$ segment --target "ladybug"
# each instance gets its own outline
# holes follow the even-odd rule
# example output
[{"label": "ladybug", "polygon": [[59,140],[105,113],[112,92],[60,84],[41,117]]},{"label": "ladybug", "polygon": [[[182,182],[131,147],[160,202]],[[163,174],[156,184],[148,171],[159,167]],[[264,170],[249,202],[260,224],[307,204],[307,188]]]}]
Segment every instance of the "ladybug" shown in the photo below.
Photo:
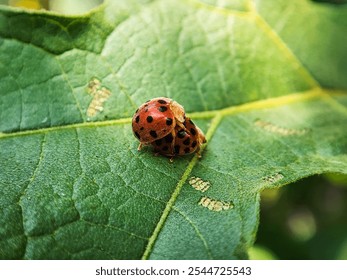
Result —
[{"label": "ladybug", "polygon": [[196,151],[201,158],[199,151],[202,144],[206,143],[206,139],[203,133],[193,122],[190,118],[186,117],[185,121],[183,123],[184,128],[177,126],[175,128],[171,133],[166,136],[151,143],[154,148],[154,151],[158,153],[163,155],[172,157],[178,155],[183,155],[190,154]]},{"label": "ladybug", "polygon": [[140,106],[136,111],[132,119],[132,126],[133,132],[135,136],[140,142],[138,149],[139,151],[141,149],[142,145],[146,145],[152,142],[162,138],[168,135],[172,135],[173,130],[176,126],[184,128],[183,123],[185,119],[185,115],[184,108],[174,100],[164,97],[160,97],[149,100]]}]

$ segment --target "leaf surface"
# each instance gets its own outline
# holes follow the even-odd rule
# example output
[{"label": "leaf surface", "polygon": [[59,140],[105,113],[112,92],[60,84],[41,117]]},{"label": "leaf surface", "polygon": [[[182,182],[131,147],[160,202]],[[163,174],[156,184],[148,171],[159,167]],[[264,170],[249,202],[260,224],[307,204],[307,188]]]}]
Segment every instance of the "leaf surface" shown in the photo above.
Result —
[{"label": "leaf surface", "polygon": [[[45,12],[32,12],[16,9],[0,8],[0,259],[219,259],[246,258],[248,249],[254,241],[258,224],[260,191],[266,188],[279,187],[311,175],[326,172],[347,173],[347,103],[346,90],[347,59],[344,50],[346,43],[346,9],[300,1],[290,5],[280,1],[168,1],[109,1],[85,16],[67,17]],[[186,111],[206,134],[208,141],[199,160],[195,155],[176,158],[172,164],[165,157],[155,157],[149,147],[139,153],[131,129],[131,117],[136,108],[145,101],[158,96],[168,96],[183,105]],[[204,193],[187,183],[193,175],[210,184],[210,188]],[[297,18],[313,17],[323,28],[315,29],[313,24],[299,25]],[[333,30],[338,34],[333,43],[325,41]]]}]

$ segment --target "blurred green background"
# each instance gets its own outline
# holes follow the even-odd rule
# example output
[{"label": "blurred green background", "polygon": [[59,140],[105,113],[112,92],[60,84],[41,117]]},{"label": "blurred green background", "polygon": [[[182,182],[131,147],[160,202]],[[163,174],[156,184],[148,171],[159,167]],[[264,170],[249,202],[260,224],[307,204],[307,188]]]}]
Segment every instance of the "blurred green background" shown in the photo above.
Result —
[{"label": "blurred green background", "polygon": [[[60,13],[69,14],[80,14],[86,12],[91,9],[101,4],[103,0],[47,0],[0,0],[0,4],[12,6],[17,7],[23,7],[33,9],[45,9],[53,11]],[[339,4],[346,4],[347,0],[301,0],[304,1],[311,1],[324,3]]]},{"label": "blurred green background", "polygon": [[7,5],[15,7],[22,7],[32,9],[45,9],[53,11],[58,13],[69,14],[81,14],[86,12],[95,7],[103,2],[103,0],[0,0],[0,4]]},{"label": "blurred green background", "polygon": [[341,259],[347,260],[347,176],[332,174],[324,174],[310,177],[289,185],[277,189],[267,190],[262,193],[261,200],[260,222],[255,246],[250,251],[250,258],[255,259]]},{"label": "blurred green background", "polygon": [[[255,246],[249,250],[250,259],[347,259],[347,176],[332,174],[326,174],[307,178],[293,184],[277,189],[267,190],[262,193],[261,200],[260,222]],[[66,14],[82,14],[101,4],[103,0],[0,0],[0,4],[33,9],[45,9]],[[318,2],[326,2],[334,4],[345,4],[347,0],[314,0]]]}]

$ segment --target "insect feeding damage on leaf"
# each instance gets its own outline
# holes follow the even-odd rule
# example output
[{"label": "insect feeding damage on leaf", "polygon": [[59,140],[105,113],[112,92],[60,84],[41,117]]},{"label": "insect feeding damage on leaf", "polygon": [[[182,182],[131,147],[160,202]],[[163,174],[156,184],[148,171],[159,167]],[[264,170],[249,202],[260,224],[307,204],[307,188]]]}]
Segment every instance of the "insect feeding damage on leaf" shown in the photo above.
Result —
[{"label": "insect feeding damage on leaf", "polygon": [[272,184],[277,182],[284,178],[284,176],[280,173],[277,173],[270,175],[262,178],[263,181],[268,184]]},{"label": "insect feeding damage on leaf", "polygon": [[199,191],[203,192],[207,191],[210,187],[211,186],[210,182],[202,180],[201,178],[192,176],[189,180],[189,184],[195,189]]},{"label": "insect feeding damage on leaf", "polygon": [[[231,202],[227,202],[210,198],[206,196],[205,196],[200,199],[200,200],[198,204],[199,205],[208,209],[209,210],[217,212],[224,210],[232,209],[235,205]],[[209,181],[205,181],[198,177],[192,176],[188,181],[191,186],[195,189],[199,191],[203,192],[207,191],[210,187],[211,185]]]},{"label": "insect feeding damage on leaf", "polygon": [[219,212],[219,211],[232,209],[234,206],[235,205],[231,202],[227,202],[213,199],[206,196],[205,196],[201,198],[198,204],[212,211]]},{"label": "insect feeding damage on leaf", "polygon": [[111,94],[111,92],[107,89],[106,88],[101,86],[101,82],[97,78],[93,78],[89,81],[88,85],[87,90],[89,94],[93,96],[93,98],[89,105],[87,109],[87,117],[91,117],[95,116],[98,112],[102,112],[104,108],[103,107],[104,102],[108,99]]},{"label": "insect feeding damage on leaf", "polygon": [[297,135],[301,135],[305,134],[310,130],[306,129],[294,129],[284,128],[271,123],[266,121],[258,120],[256,122],[255,120],[255,125],[269,132],[276,133],[284,136]]}]

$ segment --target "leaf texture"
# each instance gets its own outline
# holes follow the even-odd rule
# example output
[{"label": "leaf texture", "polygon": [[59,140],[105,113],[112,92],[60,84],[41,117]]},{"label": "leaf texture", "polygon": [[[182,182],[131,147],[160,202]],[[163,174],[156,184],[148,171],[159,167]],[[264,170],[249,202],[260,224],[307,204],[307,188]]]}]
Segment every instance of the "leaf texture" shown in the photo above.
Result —
[{"label": "leaf texture", "polygon": [[[347,173],[347,99],[346,90],[347,58],[344,49],[347,42],[346,8],[295,0],[289,4],[284,1],[218,1],[171,0],[167,1],[109,1],[86,15],[68,17],[45,12],[32,12],[1,7],[0,15],[0,259],[243,259],[255,240],[258,223],[260,193],[263,189],[279,187],[311,175],[326,172]],[[131,117],[137,107],[145,101],[158,96],[169,96],[184,106],[188,114],[206,134],[208,141],[199,160],[195,155],[175,158],[172,164],[167,158],[154,156],[149,146],[139,152],[131,128]],[[209,187],[204,193],[188,183],[192,175],[208,183]],[[307,24],[302,23],[305,18],[314,19]]]}]

